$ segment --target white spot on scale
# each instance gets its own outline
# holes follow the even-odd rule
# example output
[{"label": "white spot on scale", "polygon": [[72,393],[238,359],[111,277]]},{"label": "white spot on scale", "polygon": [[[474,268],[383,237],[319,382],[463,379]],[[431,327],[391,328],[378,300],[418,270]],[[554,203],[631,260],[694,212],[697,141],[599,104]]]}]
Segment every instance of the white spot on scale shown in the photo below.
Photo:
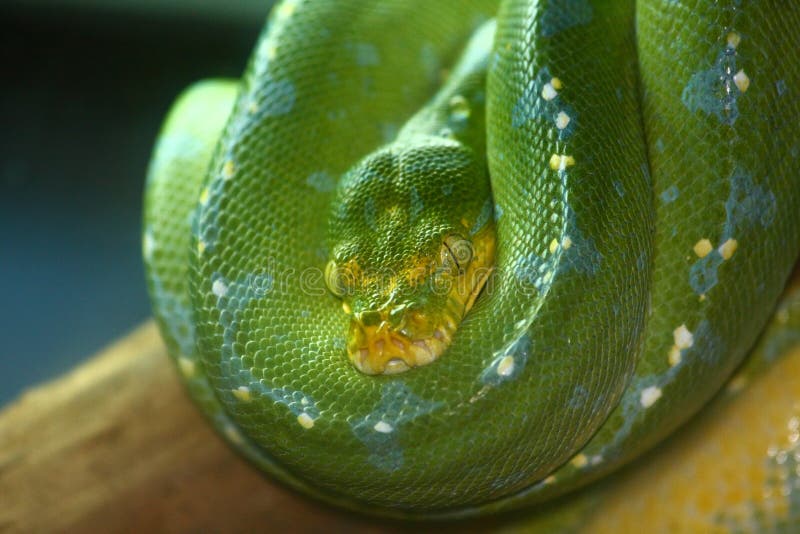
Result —
[{"label": "white spot on scale", "polygon": [[718,251],[724,260],[730,259],[738,248],[738,241],[732,238],[728,238],[718,249]]},{"label": "white spot on scale", "polygon": [[549,161],[549,165],[552,170],[556,170],[561,171],[565,170],[566,168],[575,164],[575,159],[569,155],[565,155],[553,154]]},{"label": "white spot on scale", "polygon": [[685,324],[682,324],[673,331],[674,342],[676,347],[680,349],[684,349],[689,348],[693,345],[694,338],[692,332],[689,331]]},{"label": "white spot on scale", "polygon": [[572,465],[579,469],[584,467],[588,465],[589,461],[586,455],[581,453],[574,457],[571,461]]},{"label": "white spot on scale", "polygon": [[662,395],[661,389],[655,386],[650,386],[641,391],[640,398],[640,403],[642,407],[647,408],[651,407],[654,403],[660,399]]},{"label": "white spot on scale", "polygon": [[210,192],[208,187],[205,187],[202,191],[200,195],[199,200],[200,204],[205,205],[208,203]]},{"label": "white spot on scale", "polygon": [[498,364],[496,371],[498,375],[506,377],[511,375],[513,373],[515,365],[514,358],[509,355],[502,358]]},{"label": "white spot on scale", "polygon": [[243,402],[251,402],[252,398],[250,390],[247,386],[239,386],[238,388],[231,390],[234,397]]},{"label": "white spot on scale", "polygon": [[553,100],[558,95],[558,91],[562,86],[561,80],[557,78],[553,78],[543,86],[541,93],[542,98],[547,101]]},{"label": "white spot on scale", "polygon": [[303,428],[308,429],[313,428],[314,424],[314,419],[305,412],[303,412],[297,416],[297,421]]},{"label": "white spot on scale", "polygon": [[222,170],[222,175],[223,179],[228,180],[232,179],[235,175],[236,169],[234,162],[231,160],[227,160],[224,164]]},{"label": "white spot on scale", "polygon": [[693,247],[694,252],[699,258],[703,258],[709,253],[710,253],[713,247],[709,239],[704,238],[697,241]]},{"label": "white spot on scale", "polygon": [[384,421],[380,421],[374,425],[373,429],[377,432],[381,433],[386,434],[393,432],[394,427],[388,423]]},{"label": "white spot on scale", "polygon": [[749,77],[747,75],[743,70],[739,70],[733,77],[734,82],[737,87],[742,93],[746,92],[749,87],[750,81]]},{"label": "white spot on scale", "polygon": [[227,294],[228,288],[226,284],[220,279],[216,279],[212,284],[212,293],[219,298],[223,297]]},{"label": "white spot on scale", "polygon": [[741,36],[738,33],[734,32],[730,32],[727,36],[727,44],[732,48],[737,48],[741,40]]},{"label": "white spot on scale", "polygon": [[556,115],[556,127],[560,130],[565,129],[568,125],[571,119],[565,112],[561,111]]}]

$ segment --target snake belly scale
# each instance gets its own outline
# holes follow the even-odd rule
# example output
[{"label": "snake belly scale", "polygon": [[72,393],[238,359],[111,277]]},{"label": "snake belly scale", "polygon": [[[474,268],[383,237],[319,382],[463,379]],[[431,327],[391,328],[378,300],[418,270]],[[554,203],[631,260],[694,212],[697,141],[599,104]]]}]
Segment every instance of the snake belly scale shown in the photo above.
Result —
[{"label": "snake belly scale", "polygon": [[[743,359],[770,316],[800,249],[800,4],[750,0],[547,1],[285,0],[274,8],[241,81],[216,80],[196,84],[177,101],[159,137],[146,188],[143,250],[154,313],[190,393],[222,435],[260,468],[309,495],[369,513],[419,517],[475,515],[543,502],[610,472],[653,446],[700,409]],[[440,298],[422,289],[443,279],[466,284]],[[369,275],[390,266],[391,277]]]}]

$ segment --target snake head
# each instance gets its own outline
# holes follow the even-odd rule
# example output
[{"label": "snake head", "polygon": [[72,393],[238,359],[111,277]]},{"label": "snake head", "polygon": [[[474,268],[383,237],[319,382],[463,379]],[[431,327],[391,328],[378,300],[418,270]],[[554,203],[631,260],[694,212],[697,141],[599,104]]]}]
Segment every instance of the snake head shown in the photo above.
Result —
[{"label": "snake head", "polygon": [[462,144],[440,139],[430,142],[389,145],[368,156],[346,174],[340,182],[330,220],[329,232],[332,254],[326,267],[325,278],[329,290],[342,301],[342,308],[351,318],[347,336],[347,353],[355,367],[366,374],[393,374],[431,363],[445,352],[463,319],[488,279],[493,267],[495,242],[491,197],[486,185],[485,169]]}]

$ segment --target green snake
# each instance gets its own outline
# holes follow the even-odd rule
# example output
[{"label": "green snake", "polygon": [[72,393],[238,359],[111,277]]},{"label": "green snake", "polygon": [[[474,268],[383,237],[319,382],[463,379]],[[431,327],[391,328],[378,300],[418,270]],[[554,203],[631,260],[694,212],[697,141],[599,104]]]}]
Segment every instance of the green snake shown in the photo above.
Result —
[{"label": "green snake", "polygon": [[213,80],[194,85],[175,103],[158,140],[146,188],[143,249],[151,301],[164,338],[192,397],[227,441],[263,470],[308,495],[367,513],[408,517],[460,517],[518,508],[555,498],[613,471],[655,445],[698,411],[740,364],[769,318],[800,250],[800,3],[774,0],[662,1],[518,0],[285,0],[273,10],[241,81]]}]

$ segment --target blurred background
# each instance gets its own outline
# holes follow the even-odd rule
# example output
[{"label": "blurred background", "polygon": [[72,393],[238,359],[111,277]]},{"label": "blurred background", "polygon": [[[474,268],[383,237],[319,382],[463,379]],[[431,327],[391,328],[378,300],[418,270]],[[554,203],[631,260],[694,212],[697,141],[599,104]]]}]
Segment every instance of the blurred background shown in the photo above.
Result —
[{"label": "blurred background", "polygon": [[203,77],[240,77],[272,1],[262,0],[0,0],[0,6],[0,212],[0,405],[9,402],[27,387],[63,373],[147,319],[149,311],[140,256],[141,196],[148,159],[162,120],[175,96],[186,86]]}]

